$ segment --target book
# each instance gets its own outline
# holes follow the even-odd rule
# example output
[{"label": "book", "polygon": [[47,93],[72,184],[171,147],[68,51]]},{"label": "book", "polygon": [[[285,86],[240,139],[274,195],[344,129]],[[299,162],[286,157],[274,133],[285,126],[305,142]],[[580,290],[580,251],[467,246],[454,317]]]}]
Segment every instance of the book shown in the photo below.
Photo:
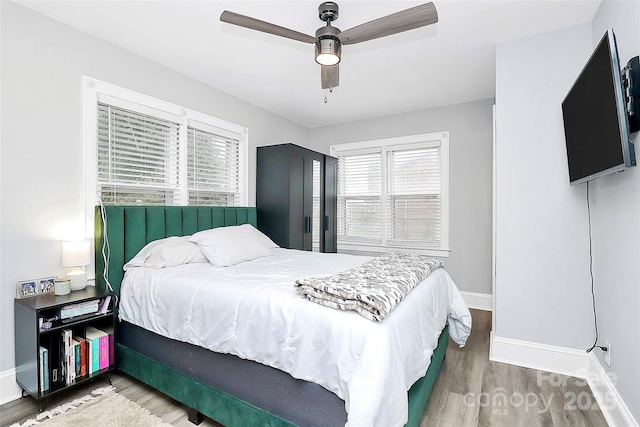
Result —
[{"label": "book", "polygon": [[49,390],[49,360],[48,349],[40,345],[39,352],[40,376],[40,387],[41,393]]},{"label": "book", "polygon": [[65,376],[66,384],[68,385],[75,381],[75,352],[73,342],[73,333],[71,329],[66,329],[62,331],[64,339],[64,353],[65,357],[64,359],[66,378]]},{"label": "book", "polygon": [[39,366],[38,365],[39,373],[39,389],[42,391],[40,392],[44,391],[44,375],[43,370],[44,372],[43,355],[43,347],[39,347],[39,356],[38,360]]},{"label": "book", "polygon": [[60,386],[64,386],[67,385],[66,364],[66,351],[65,336],[64,332],[60,332],[60,337],[58,349],[58,373],[57,377]]},{"label": "book", "polygon": [[93,350],[92,340],[90,339],[86,339],[87,357],[87,373],[88,375],[94,372],[93,367],[93,353],[92,348]]},{"label": "book", "polygon": [[107,360],[106,362],[108,367],[108,350],[107,345],[108,341],[108,337],[106,333],[91,326],[87,326],[85,329],[85,338],[90,341],[91,352],[90,353],[90,369],[88,369],[90,374],[100,370],[101,369],[101,337],[105,348]]},{"label": "book", "polygon": [[109,366],[109,336],[105,333],[106,334],[100,337],[100,360],[99,364],[101,369],[107,369]]},{"label": "book", "polygon": [[77,337],[73,337],[72,343],[73,342],[74,363],[75,377],[78,378],[81,376],[81,340]]},{"label": "book", "polygon": [[108,327],[103,327],[102,330],[107,334],[109,339],[108,343],[109,347],[109,361],[108,366],[110,366],[115,364],[115,339],[114,330],[113,326],[106,326]]},{"label": "book", "polygon": [[99,304],[100,300],[97,299],[76,304],[73,304],[65,306],[60,309],[60,318],[64,320],[74,317],[93,313],[97,312],[99,308]]},{"label": "book", "polygon": [[88,347],[87,340],[81,337],[77,336],[73,338],[79,342],[79,346],[80,360],[79,367],[76,373],[77,376],[83,377],[87,375],[87,349]]},{"label": "book", "polygon": [[98,311],[99,314],[104,314],[108,311],[110,302],[111,301],[111,297],[112,296],[108,295],[101,301]]}]

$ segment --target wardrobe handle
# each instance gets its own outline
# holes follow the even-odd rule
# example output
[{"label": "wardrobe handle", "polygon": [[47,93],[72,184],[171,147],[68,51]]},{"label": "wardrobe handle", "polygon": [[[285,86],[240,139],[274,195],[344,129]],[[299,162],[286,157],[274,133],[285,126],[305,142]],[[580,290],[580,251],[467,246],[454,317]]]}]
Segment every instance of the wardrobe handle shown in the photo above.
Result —
[{"label": "wardrobe handle", "polygon": [[306,216],[305,219],[305,228],[304,232],[306,233],[310,233],[311,231],[311,218],[310,216]]},{"label": "wardrobe handle", "polygon": [[324,231],[328,231],[329,229],[329,219],[328,215],[324,215],[324,219],[323,224]]}]

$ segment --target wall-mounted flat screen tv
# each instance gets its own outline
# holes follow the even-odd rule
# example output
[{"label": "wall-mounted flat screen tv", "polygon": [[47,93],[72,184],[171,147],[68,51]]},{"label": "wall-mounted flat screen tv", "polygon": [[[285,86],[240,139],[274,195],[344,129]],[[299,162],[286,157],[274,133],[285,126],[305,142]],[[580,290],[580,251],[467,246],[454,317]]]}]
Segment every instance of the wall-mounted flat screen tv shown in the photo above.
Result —
[{"label": "wall-mounted flat screen tv", "polygon": [[629,137],[629,129],[625,107],[620,64],[614,32],[610,28],[605,34],[568,93],[562,104],[570,184],[574,185],[598,178],[604,175],[625,170],[636,165],[634,146]]}]

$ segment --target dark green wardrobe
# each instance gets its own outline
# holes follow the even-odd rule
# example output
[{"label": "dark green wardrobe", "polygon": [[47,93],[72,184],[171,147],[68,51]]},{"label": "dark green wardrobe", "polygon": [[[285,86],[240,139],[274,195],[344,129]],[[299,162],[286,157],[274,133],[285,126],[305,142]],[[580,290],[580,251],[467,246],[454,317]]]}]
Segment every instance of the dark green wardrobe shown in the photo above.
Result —
[{"label": "dark green wardrobe", "polygon": [[293,144],[257,147],[256,192],[257,222],[258,228],[276,243],[284,248],[324,252],[337,252],[336,232],[337,196],[337,159]]}]

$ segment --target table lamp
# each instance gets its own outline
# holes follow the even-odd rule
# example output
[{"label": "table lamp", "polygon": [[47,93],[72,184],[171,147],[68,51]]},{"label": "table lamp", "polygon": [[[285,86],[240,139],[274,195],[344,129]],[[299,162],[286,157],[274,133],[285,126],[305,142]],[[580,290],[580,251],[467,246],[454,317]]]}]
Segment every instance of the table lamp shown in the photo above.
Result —
[{"label": "table lamp", "polygon": [[72,267],[72,270],[66,275],[70,280],[70,286],[71,290],[80,290],[85,288],[87,283],[87,274],[83,267],[90,264],[90,241],[69,241],[63,242],[62,253],[62,267]]}]

